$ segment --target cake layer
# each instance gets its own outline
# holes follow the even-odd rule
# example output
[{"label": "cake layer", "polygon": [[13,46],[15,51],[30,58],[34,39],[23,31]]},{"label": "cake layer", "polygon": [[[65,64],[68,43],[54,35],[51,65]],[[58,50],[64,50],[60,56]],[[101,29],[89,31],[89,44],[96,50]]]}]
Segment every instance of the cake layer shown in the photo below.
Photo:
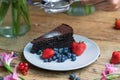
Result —
[{"label": "cake layer", "polygon": [[74,41],[73,36],[73,30],[69,25],[63,24],[59,26],[53,30],[44,35],[40,36],[39,38],[35,39],[31,42],[33,45],[31,51],[32,53],[36,53],[38,50],[42,50],[46,48],[59,48],[66,47],[70,47],[72,42]]},{"label": "cake layer", "polygon": [[73,34],[73,30],[72,27],[68,26],[70,25],[64,24],[62,24],[60,25],[54,29],[47,33],[37,38],[30,42],[34,44],[41,42],[39,41],[41,41],[50,39],[55,37],[56,35],[58,37],[62,35],[71,33],[71,36]]}]

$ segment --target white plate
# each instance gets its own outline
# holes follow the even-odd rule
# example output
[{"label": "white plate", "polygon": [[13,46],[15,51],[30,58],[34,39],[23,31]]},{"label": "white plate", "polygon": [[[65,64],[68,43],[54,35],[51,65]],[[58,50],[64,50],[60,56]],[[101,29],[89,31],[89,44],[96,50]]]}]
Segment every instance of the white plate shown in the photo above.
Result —
[{"label": "white plate", "polygon": [[87,46],[86,45],[86,49],[82,55],[77,57],[76,61],[70,61],[70,59],[69,59],[62,63],[58,63],[54,61],[52,62],[48,62],[46,63],[42,60],[41,60],[39,55],[30,53],[30,48],[31,50],[32,45],[33,44],[29,43],[25,46],[24,50],[23,54],[24,52],[24,56],[27,61],[36,66],[43,69],[57,71],[64,71],[73,70],[85,67],[91,64],[96,61],[96,60],[99,56],[100,54],[100,50],[96,43],[93,41],[85,37],[78,35],[73,35],[73,36],[75,40],[75,41],[80,42],[78,41],[83,41],[85,42]]}]

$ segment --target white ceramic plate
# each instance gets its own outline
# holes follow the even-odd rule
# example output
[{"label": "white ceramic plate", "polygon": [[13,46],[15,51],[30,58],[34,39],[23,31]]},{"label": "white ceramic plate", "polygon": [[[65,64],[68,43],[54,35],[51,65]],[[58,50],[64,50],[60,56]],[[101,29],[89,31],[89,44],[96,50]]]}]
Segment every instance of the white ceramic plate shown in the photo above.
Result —
[{"label": "white ceramic plate", "polygon": [[24,56],[27,61],[36,66],[43,69],[57,71],[64,71],[73,70],[85,67],[91,64],[96,61],[96,60],[99,56],[100,54],[100,50],[97,44],[93,41],[85,37],[78,35],[73,35],[73,36],[75,40],[75,41],[80,42],[78,41],[83,41],[85,42],[87,46],[86,49],[82,55],[77,57],[76,61],[70,61],[70,59],[69,59],[62,63],[54,62],[56,61],[50,62],[45,63],[43,60],[41,60],[39,55],[30,53],[30,48],[31,50],[32,45],[33,44],[29,43],[25,46],[24,50],[23,54],[24,52]]}]

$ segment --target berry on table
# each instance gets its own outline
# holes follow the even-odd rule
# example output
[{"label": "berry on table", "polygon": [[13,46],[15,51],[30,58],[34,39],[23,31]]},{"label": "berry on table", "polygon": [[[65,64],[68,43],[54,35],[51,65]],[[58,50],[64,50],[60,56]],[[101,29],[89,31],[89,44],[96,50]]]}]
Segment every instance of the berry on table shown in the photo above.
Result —
[{"label": "berry on table", "polygon": [[20,62],[18,65],[18,69],[23,75],[27,75],[27,74],[29,67],[28,63],[24,62]]},{"label": "berry on table", "polygon": [[80,78],[75,76],[77,75],[73,73],[72,72],[69,76],[69,80],[80,80]]},{"label": "berry on table", "polygon": [[115,24],[115,29],[120,29],[120,19],[116,19]]},{"label": "berry on table", "polygon": [[16,57],[18,55],[15,53],[14,52],[13,57]]},{"label": "berry on table", "polygon": [[76,77],[77,76],[73,73],[72,72],[69,76],[69,78],[70,80],[74,80]]},{"label": "berry on table", "polygon": [[110,60],[111,65],[112,64],[116,64],[120,63],[120,51],[114,51],[112,54],[112,56]]}]

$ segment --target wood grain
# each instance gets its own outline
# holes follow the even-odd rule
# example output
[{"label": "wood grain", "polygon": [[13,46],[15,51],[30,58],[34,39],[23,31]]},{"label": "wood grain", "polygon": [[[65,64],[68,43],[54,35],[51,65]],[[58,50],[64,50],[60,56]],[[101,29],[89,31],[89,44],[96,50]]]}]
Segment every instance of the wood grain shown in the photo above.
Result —
[{"label": "wood grain", "polygon": [[[104,69],[107,62],[108,64],[111,57],[112,52],[116,50],[120,50],[120,30],[115,30],[114,27],[115,20],[116,18],[120,18],[120,11],[111,12],[97,11],[93,14],[86,16],[71,16],[64,13],[52,14],[48,14],[38,7],[30,6],[30,13],[31,25],[31,29],[28,33],[23,36],[15,38],[6,38],[0,37],[0,52],[7,51],[5,52],[15,51],[18,55],[18,59],[14,60],[12,63],[13,65],[17,63],[22,61],[26,61],[23,56],[23,50],[26,44],[35,38],[36,38],[45,33],[51,30],[57,26],[63,23],[68,24],[74,29],[74,33],[77,34],[85,36],[91,39],[97,43],[100,48],[101,54],[101,55],[97,60],[97,61],[90,65],[84,68],[71,71],[59,72],[49,71],[38,68],[30,64],[30,69],[27,76],[25,76],[26,80],[68,80],[69,75],[70,73],[74,73],[83,80],[93,80],[94,78],[101,77],[101,73]],[[0,76],[4,76],[8,74],[4,68],[0,68]]]}]

